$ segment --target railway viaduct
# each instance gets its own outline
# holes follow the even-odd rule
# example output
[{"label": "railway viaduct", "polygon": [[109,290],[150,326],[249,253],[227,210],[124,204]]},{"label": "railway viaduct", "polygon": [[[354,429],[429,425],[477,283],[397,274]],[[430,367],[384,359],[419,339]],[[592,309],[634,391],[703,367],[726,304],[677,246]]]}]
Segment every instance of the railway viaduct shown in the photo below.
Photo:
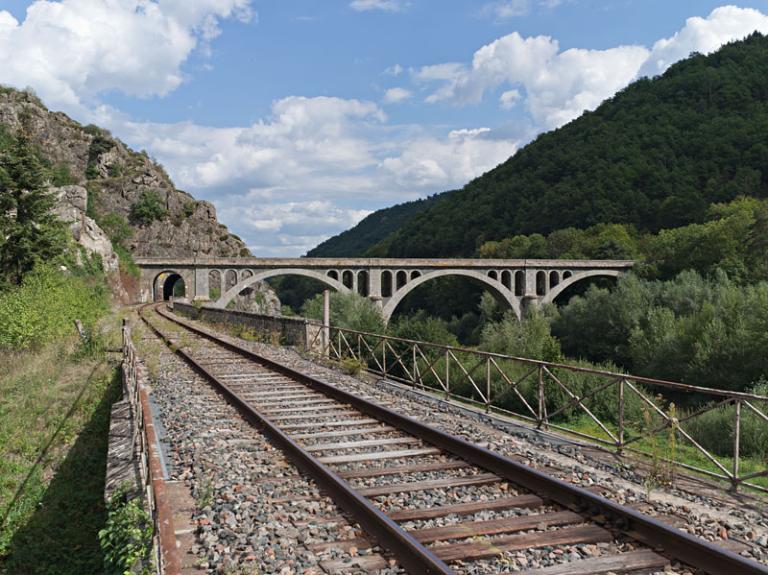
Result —
[{"label": "railway viaduct", "polygon": [[183,280],[187,298],[191,300],[210,300],[210,280],[218,276],[221,292],[212,304],[223,309],[241,292],[256,283],[274,277],[290,275],[312,278],[341,293],[356,293],[369,298],[379,305],[385,320],[389,319],[405,296],[417,287],[438,277],[455,276],[466,277],[482,284],[512,309],[519,319],[525,306],[550,303],[567,288],[577,282],[592,277],[617,277],[631,269],[635,262],[620,260],[401,259],[321,258],[275,259],[271,258],[140,258],[135,261],[141,270],[140,299],[144,302],[170,298],[176,281]]}]

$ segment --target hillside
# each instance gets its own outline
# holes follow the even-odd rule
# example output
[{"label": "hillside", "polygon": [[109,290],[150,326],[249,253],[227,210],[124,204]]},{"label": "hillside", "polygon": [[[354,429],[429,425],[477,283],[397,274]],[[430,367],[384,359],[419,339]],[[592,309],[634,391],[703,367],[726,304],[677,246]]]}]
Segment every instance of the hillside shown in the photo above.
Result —
[{"label": "hillside", "polygon": [[[600,223],[634,224],[638,230],[651,232],[702,221],[710,204],[728,201],[740,196],[768,197],[768,38],[756,33],[745,40],[727,45],[710,56],[695,55],[673,66],[659,78],[639,80],[597,108],[561,128],[542,135],[504,163],[459,190],[438,195],[427,207],[365,253],[369,256],[426,257],[471,255],[485,242],[519,234],[546,233],[567,227],[584,228]],[[361,221],[355,236],[364,238],[368,233]]]},{"label": "hillside", "polygon": [[433,196],[428,198],[400,204],[374,212],[362,220],[354,227],[325,241],[307,253],[307,257],[349,257],[358,255],[366,251],[367,249],[385,239],[388,235],[410,222],[413,217],[427,209],[435,200],[438,196]]},{"label": "hillside", "polygon": [[0,136],[4,133],[13,136],[23,132],[34,145],[53,175],[52,184],[57,187],[74,187],[58,194],[87,198],[87,212],[107,233],[113,241],[135,256],[189,256],[193,255],[232,256],[249,254],[246,245],[217,220],[214,206],[177,189],[164,169],[144,152],[138,154],[104,130],[92,125],[83,126],[62,113],[50,111],[31,93],[0,86]]}]

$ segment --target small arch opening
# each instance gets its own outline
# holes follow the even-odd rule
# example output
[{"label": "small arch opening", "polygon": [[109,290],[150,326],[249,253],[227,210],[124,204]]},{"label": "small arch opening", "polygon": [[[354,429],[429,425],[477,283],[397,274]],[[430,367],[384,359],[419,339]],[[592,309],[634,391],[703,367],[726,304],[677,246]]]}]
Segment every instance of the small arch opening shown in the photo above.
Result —
[{"label": "small arch opening", "polygon": [[240,281],[242,281],[248,278],[253,276],[253,271],[251,270],[246,269],[241,272],[240,277]]},{"label": "small arch opening", "polygon": [[521,297],[525,295],[526,277],[524,271],[520,270],[520,271],[515,272],[515,286],[514,291],[516,296]]},{"label": "small arch opening", "polygon": [[563,280],[565,280],[573,276],[571,271],[565,271],[563,274]]},{"label": "small arch opening", "polygon": [[358,272],[357,277],[357,290],[359,295],[366,297],[369,295],[369,275],[367,271],[363,270]]},{"label": "small arch opening", "polygon": [[405,286],[407,282],[407,275],[405,271],[401,270],[397,272],[396,277],[396,287],[398,290]]},{"label": "small arch opening", "polygon": [[182,277],[176,273],[171,273],[163,281],[161,278],[162,284],[162,299],[166,301],[170,300],[172,298],[177,299],[186,297],[186,286]]},{"label": "small arch opening", "polygon": [[536,275],[536,293],[538,296],[542,296],[546,294],[547,288],[547,276],[546,272],[542,271],[538,271]]},{"label": "small arch opening", "polygon": [[410,279],[413,280],[418,278],[422,275],[421,272],[415,270],[413,271],[412,271],[410,275]]},{"label": "small arch opening", "polygon": [[353,272],[349,270],[345,270],[342,274],[342,282],[345,287],[352,289],[354,280]]},{"label": "small arch opening", "polygon": [[492,270],[487,273],[488,277],[496,281],[498,281],[498,275],[497,271],[493,270]]},{"label": "small arch opening", "polygon": [[215,301],[219,299],[222,293],[221,286],[222,286],[221,275],[220,271],[216,270],[211,270],[208,275],[209,291],[208,296],[211,301]]},{"label": "small arch opening", "polygon": [[337,271],[335,270],[329,270],[326,275],[332,279],[338,281],[339,277],[339,275]]},{"label": "small arch opening", "polygon": [[513,289],[512,288],[512,279],[511,272],[507,270],[506,270],[501,273],[501,282],[504,286],[506,288],[509,290]]},{"label": "small arch opening", "polygon": [[237,272],[234,270],[227,270],[225,274],[225,292],[232,288],[238,283]]},{"label": "small arch opening", "polygon": [[551,271],[549,275],[549,283],[550,289],[556,286],[560,283],[559,273],[556,271]]},{"label": "small arch opening", "polygon": [[383,298],[391,297],[393,292],[392,277],[392,272],[386,270],[381,273],[381,293]]}]

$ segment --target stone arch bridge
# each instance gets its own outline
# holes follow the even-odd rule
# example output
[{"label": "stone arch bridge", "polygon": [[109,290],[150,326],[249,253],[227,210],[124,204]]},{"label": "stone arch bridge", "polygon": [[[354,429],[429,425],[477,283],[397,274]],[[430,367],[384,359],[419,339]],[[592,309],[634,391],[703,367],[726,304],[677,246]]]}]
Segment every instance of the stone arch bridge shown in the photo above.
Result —
[{"label": "stone arch bridge", "polygon": [[511,308],[519,319],[525,306],[552,303],[565,289],[579,281],[593,277],[618,277],[632,268],[635,262],[620,260],[556,260],[448,259],[373,259],[351,258],[197,258],[181,259],[159,258],[139,258],[135,261],[141,270],[140,299],[144,302],[169,298],[178,279],[182,279],[186,288],[185,297],[191,300],[210,300],[210,279],[218,274],[221,290],[212,305],[223,309],[241,292],[258,282],[280,276],[300,276],[314,279],[341,293],[356,293],[369,298],[379,305],[385,320],[389,320],[400,302],[415,288],[438,277],[454,276],[465,277],[480,283]]}]

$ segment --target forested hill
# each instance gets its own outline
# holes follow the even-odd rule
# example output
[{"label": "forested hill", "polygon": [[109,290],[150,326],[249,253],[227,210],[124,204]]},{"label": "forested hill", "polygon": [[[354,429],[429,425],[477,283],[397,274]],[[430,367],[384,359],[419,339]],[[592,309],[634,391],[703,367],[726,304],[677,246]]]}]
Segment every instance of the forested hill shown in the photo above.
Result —
[{"label": "forested hill", "polygon": [[388,236],[388,235],[410,222],[412,218],[423,211],[435,201],[438,196],[433,196],[428,198],[400,204],[374,212],[362,220],[354,227],[325,241],[307,253],[308,257],[351,257],[359,255]]},{"label": "forested hill", "polygon": [[[741,195],[768,197],[768,38],[756,33],[743,41],[729,44],[710,56],[695,55],[674,65],[663,76],[637,81],[597,108],[555,131],[543,134],[501,165],[458,190],[439,195],[418,214],[365,253],[374,256],[411,257],[463,256],[473,254],[482,243],[519,234],[544,233],[568,227],[584,228],[599,223],[628,223],[648,232],[702,221],[711,203],[728,201]],[[368,238],[367,221],[378,222],[375,213],[355,228],[355,238]]]}]

